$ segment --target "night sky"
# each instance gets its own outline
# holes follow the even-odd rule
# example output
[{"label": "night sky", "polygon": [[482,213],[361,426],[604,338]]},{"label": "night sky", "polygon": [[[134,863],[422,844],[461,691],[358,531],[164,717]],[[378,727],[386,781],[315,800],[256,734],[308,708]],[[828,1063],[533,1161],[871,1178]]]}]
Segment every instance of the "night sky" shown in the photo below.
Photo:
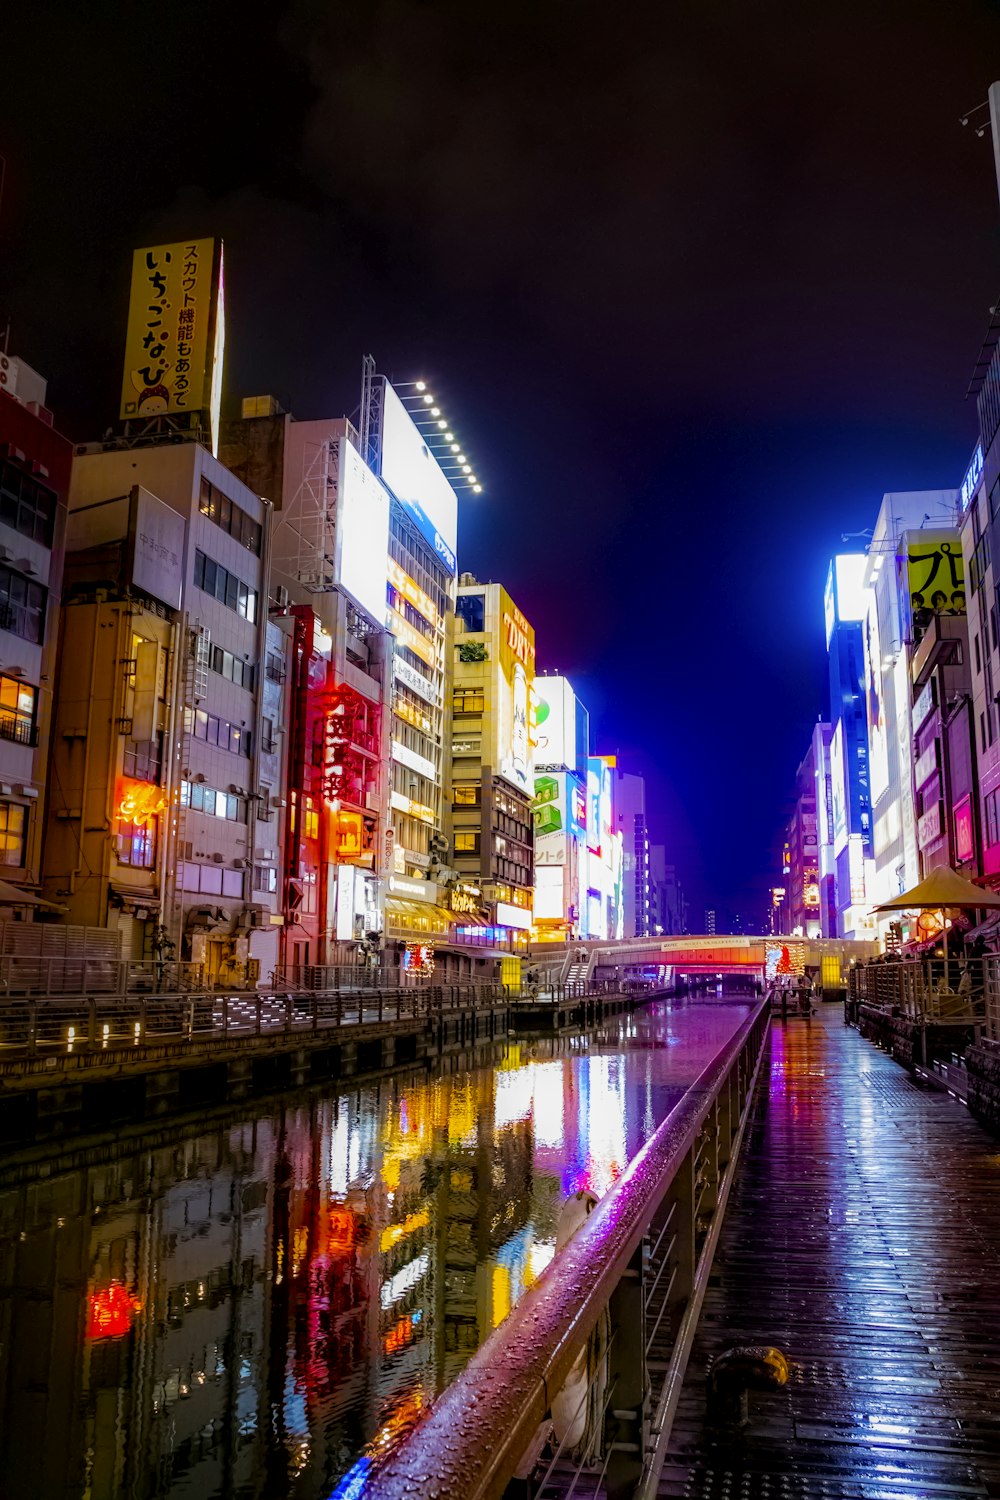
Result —
[{"label": "night sky", "polygon": [[666,840],[690,895],[695,930],[706,904],[759,920],[795,769],[826,700],[822,596],[827,561],[844,534],[873,524],[883,491],[959,484],[975,439],[975,404],[963,399],[1000,280],[1000,224],[990,140],[958,124],[1000,74],[1000,14],[995,3],[847,0],[834,6],[693,0],[632,4],[409,0],[178,7],[63,3],[0,11],[0,151],[8,160],[0,223],[0,314],[12,315],[11,348],[46,375],[58,423],[73,439],[95,439],[116,419],[131,248],[167,238],[222,234],[227,251],[227,404],[268,391],[301,418],[353,411],[365,352],[397,379],[427,377],[486,487],[460,514],[459,566],[505,583],[538,631],[540,667],[566,671],[590,707],[598,745],[648,776],[654,837]]}]

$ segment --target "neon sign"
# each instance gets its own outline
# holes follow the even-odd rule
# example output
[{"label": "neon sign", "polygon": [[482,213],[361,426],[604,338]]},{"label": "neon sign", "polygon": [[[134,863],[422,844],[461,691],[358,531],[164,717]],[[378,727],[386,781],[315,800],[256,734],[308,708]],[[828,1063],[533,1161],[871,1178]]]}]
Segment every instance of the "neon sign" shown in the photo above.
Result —
[{"label": "neon sign", "polygon": [[960,489],[960,495],[961,509],[963,513],[967,509],[982,474],[984,463],[982,444],[978,443]]},{"label": "neon sign", "polygon": [[530,627],[527,621],[514,606],[513,606],[513,613],[505,612],[502,617],[508,646],[518,659],[527,667],[532,667],[536,652],[528,634]]},{"label": "neon sign", "polygon": [[121,1283],[115,1282],[108,1287],[92,1293],[88,1299],[87,1338],[92,1340],[125,1336],[130,1332],[135,1312],[142,1306]]},{"label": "neon sign", "polygon": [[122,783],[119,795],[118,813],[123,820],[138,826],[144,826],[151,822],[153,818],[165,810],[166,804],[160,788],[151,784],[150,783]]}]

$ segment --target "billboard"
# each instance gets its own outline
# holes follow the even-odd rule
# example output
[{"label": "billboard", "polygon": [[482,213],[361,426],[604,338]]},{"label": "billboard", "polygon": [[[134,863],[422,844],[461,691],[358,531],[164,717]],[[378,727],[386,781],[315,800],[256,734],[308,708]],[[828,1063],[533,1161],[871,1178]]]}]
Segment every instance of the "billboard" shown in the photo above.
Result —
[{"label": "billboard", "polygon": [[872,592],[865,623],[865,691],[869,752],[869,772],[871,803],[873,808],[888,787],[888,733],[877,596]]},{"label": "billboard", "polygon": [[[133,419],[159,415],[211,411],[220,396],[224,321],[222,314],[222,242],[204,239],[139,249],[134,251],[120,412],[120,417]],[[217,442],[217,431],[213,433],[213,447]]]},{"label": "billboard", "polygon": [[842,717],[837,723],[830,745],[830,768],[832,815],[832,843],[834,855],[837,855],[846,844],[848,835],[847,820],[847,789],[844,727]]},{"label": "billboard", "polygon": [[349,441],[340,442],[340,469],[338,483],[336,536],[335,547],[337,580],[363,610],[380,626],[385,623],[389,520],[389,497],[385,489]]},{"label": "billboard", "polygon": [[498,698],[496,720],[497,735],[496,764],[499,774],[520,790],[532,795],[531,703],[535,656],[535,632],[506,592],[501,587],[498,591],[500,637]]},{"label": "billboard", "polygon": [[936,534],[920,533],[920,541],[908,539],[906,557],[906,594],[909,601],[911,619],[915,624],[930,614],[965,614],[966,608],[964,567],[960,538],[955,530]]},{"label": "billboard", "polygon": [[536,719],[536,736],[535,761],[538,766],[578,769],[577,740],[577,701],[569,682],[562,676],[550,676],[535,679]]},{"label": "billboard", "polygon": [[129,559],[130,580],[139,590],[175,610],[180,609],[184,575],[185,520],[179,513],[170,508],[141,486],[135,486],[130,494]]},{"label": "billboard", "polygon": [[381,476],[443,566],[453,575],[457,572],[456,560],[458,503],[456,494],[417,427],[388,380],[383,383],[381,442]]}]

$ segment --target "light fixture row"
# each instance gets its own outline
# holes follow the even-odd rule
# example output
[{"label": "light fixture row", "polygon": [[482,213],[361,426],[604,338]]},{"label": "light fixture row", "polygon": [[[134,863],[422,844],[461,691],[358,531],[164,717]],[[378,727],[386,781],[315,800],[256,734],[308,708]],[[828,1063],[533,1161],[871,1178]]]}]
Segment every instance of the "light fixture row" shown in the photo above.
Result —
[{"label": "light fixture row", "polygon": [[447,446],[446,462],[448,467],[458,470],[476,495],[482,492],[482,487],[467,457],[463,451],[434,397],[427,389],[427,383],[421,379],[412,383],[419,397],[416,411],[411,413],[416,422],[420,416],[424,418],[424,423],[432,423],[432,434]]}]

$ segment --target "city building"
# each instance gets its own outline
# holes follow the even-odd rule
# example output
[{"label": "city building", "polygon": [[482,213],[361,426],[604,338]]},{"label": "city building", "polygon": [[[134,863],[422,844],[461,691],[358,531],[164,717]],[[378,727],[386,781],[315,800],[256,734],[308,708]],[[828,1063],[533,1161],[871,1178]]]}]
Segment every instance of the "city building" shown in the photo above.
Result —
[{"label": "city building", "polygon": [[812,749],[815,780],[817,853],[821,927],[823,937],[837,936],[836,868],[833,847],[834,841],[833,802],[830,752],[833,734],[832,726],[821,721],[814,727]]},{"label": "city building", "polygon": [[687,931],[686,904],[675,866],[667,862],[667,850],[663,844],[652,844],[650,848],[650,872],[652,892],[653,918],[652,935],[677,935]]},{"label": "city building", "polygon": [[29,903],[39,888],[55,680],[66,510],[72,455],[72,445],[54,429],[52,414],[46,407],[46,381],[21,360],[5,353],[0,355],[0,874],[7,885],[17,887]]},{"label": "city building", "polygon": [[[459,921],[457,935],[512,949],[526,947],[533,918],[535,872],[532,802],[535,792],[532,701],[535,675],[535,631],[505,589],[495,583],[480,584],[471,574],[462,574],[457,591],[453,637],[449,644],[452,731],[449,835],[453,865],[459,878],[448,895],[460,919],[463,909],[477,919],[473,924]],[[477,932],[477,923],[485,923],[486,934]]]},{"label": "city building", "polygon": [[589,935],[587,924],[588,850],[588,784],[589,716],[566,677],[556,674],[535,677],[534,859],[535,863],[534,910],[534,935],[538,941],[565,941]]},{"label": "city building", "polygon": [[[813,743],[810,739],[809,750],[796,772],[794,810],[788,827],[786,864],[787,914],[791,935],[813,937],[821,936],[821,909],[817,826],[816,773]],[[824,726],[828,734],[830,726]]]},{"label": "city building", "polygon": [[279,644],[269,630],[266,604],[271,509],[196,441],[184,440],[133,447],[100,444],[76,450],[70,483],[64,618],[61,631],[52,781],[44,856],[45,894],[66,909],[68,922],[118,931],[122,958],[151,961],[174,958],[200,965],[206,982],[224,984],[271,974],[279,960],[277,874],[282,843],[280,767],[274,744],[284,708],[272,685],[265,692],[266,662]]},{"label": "city building", "polygon": [[703,926],[704,933],[707,935],[715,935],[717,914],[715,909],[706,909],[704,913]]},{"label": "city building", "polygon": [[[968,586],[967,628],[973,740],[977,783],[971,799],[971,833],[975,841],[979,865],[986,884],[995,889],[1000,887],[1000,710],[996,696],[1000,688],[1000,643],[998,639],[998,589],[1000,582],[1000,536],[997,529],[997,514],[1000,509],[1000,368],[995,344],[984,376],[973,383],[977,386],[980,437],[958,495],[964,568]],[[958,801],[958,823],[953,830],[957,850],[969,850],[969,819]]]},{"label": "city building", "polygon": [[623,936],[630,937],[651,935],[653,931],[654,907],[649,835],[646,813],[645,783],[643,777],[616,767],[613,774],[613,789],[617,832],[622,842]]},{"label": "city building", "polygon": [[390,746],[396,743],[388,717],[388,662],[392,647],[386,631],[390,496],[362,457],[360,434],[345,418],[298,421],[267,396],[244,399],[242,419],[224,424],[221,452],[233,471],[276,504],[270,563],[270,614],[283,639],[272,675],[286,679],[287,721],[274,732],[284,736],[288,827],[282,868],[283,958],[299,977],[304,966],[319,980],[328,966],[350,963],[380,939],[388,868]]},{"label": "city building", "polygon": [[586,899],[582,908],[585,925],[584,936],[600,939],[620,939],[624,934],[623,866],[622,838],[616,816],[614,774],[618,764],[616,756],[592,756],[587,761],[586,863]]},{"label": "city building", "polygon": [[[871,887],[866,880],[865,901],[870,908],[907,890],[920,879],[920,837],[929,844],[941,837],[928,820],[919,830],[913,791],[914,752],[913,745],[911,662],[912,635],[911,610],[936,612],[964,608],[961,541],[954,523],[959,492],[952,490],[889,493],[884,496],[867,556],[863,585],[868,596],[864,628],[865,686],[874,869]],[[877,918],[878,934],[888,930],[890,915]]]},{"label": "city building", "polygon": [[870,600],[865,585],[867,562],[865,554],[839,554],[831,561],[826,584],[824,606],[829,674],[829,743],[825,750],[824,768],[819,765],[820,746],[815,746],[822,915],[825,935],[858,938],[875,936],[867,893],[874,879],[872,814],[865,684],[864,630]]}]

